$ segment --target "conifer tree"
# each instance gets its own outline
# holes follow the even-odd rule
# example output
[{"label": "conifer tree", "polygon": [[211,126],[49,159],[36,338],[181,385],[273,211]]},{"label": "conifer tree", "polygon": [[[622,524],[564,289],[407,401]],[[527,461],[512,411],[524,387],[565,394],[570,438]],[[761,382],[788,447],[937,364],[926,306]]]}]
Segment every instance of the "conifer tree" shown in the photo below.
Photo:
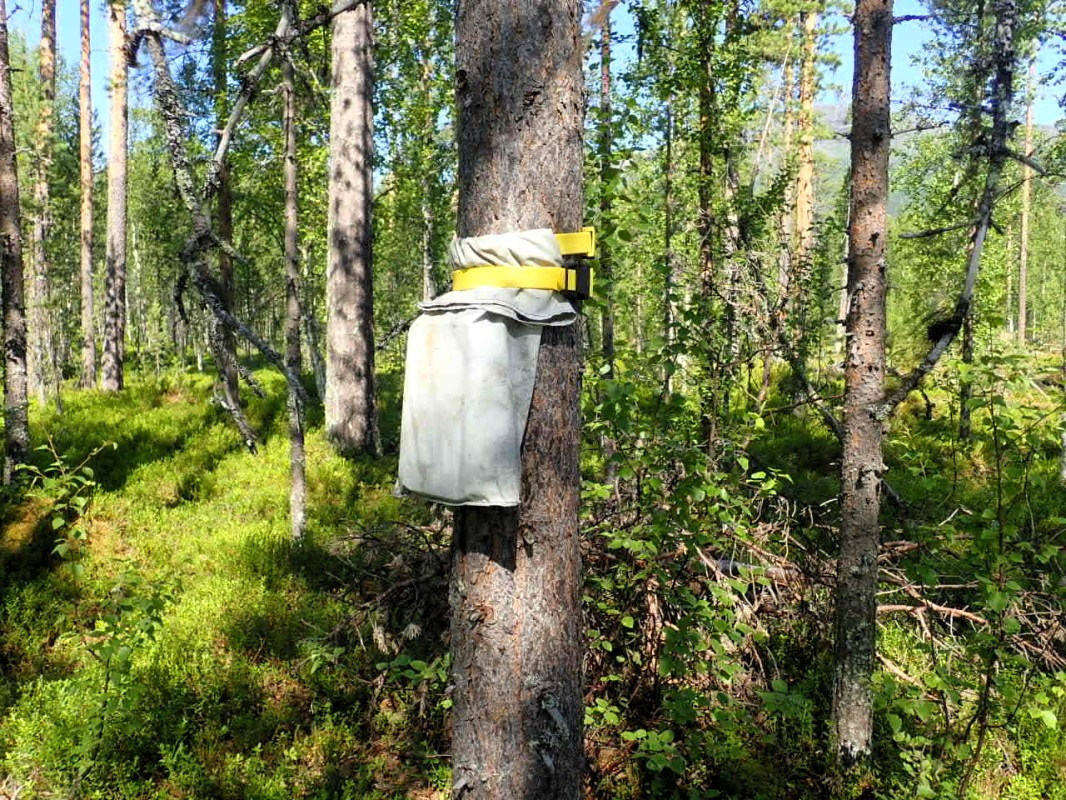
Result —
[{"label": "conifer tree", "polygon": [[[522,449],[523,495],[519,509],[463,507],[456,512],[450,594],[454,714],[452,756],[454,795],[475,800],[519,800],[524,797],[575,800],[581,795],[583,759],[582,748],[580,557],[578,536],[580,339],[576,325],[543,329],[534,392]],[[459,199],[458,234],[463,237],[547,227],[557,231],[579,230],[582,220],[582,132],[583,88],[580,25],[582,4],[576,0],[464,0],[458,6],[456,76]]]}]

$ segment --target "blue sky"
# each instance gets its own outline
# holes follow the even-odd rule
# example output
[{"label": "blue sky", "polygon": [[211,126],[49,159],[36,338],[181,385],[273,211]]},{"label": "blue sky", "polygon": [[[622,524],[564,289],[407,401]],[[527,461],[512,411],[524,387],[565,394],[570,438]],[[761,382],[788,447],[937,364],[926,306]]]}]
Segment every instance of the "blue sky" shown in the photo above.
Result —
[{"label": "blue sky", "polygon": [[[919,84],[923,78],[915,60],[929,44],[932,38],[924,22],[906,22],[896,26],[893,41],[893,96],[899,101],[910,95],[907,87]],[[91,27],[91,68],[93,72],[93,102],[102,131],[101,145],[106,154],[108,121],[106,112],[108,63],[105,0],[92,0]],[[850,33],[833,36],[825,46],[839,56],[840,64],[824,81],[823,102],[846,102],[850,93],[853,42]],[[57,0],[57,28],[58,48],[62,58],[73,70],[80,59],[79,0]],[[8,0],[10,27],[21,31],[32,46],[40,39],[40,0]],[[1039,88],[1033,116],[1038,124],[1051,125],[1063,116],[1058,104],[1058,88],[1045,85]],[[896,0],[894,13],[898,16],[925,13],[919,0]],[[616,23],[616,31],[632,30],[632,21],[623,7]],[[1049,74],[1055,57],[1049,52],[1044,52],[1039,63],[1041,75]],[[137,91],[138,81],[130,81],[133,103],[147,102]],[[838,14],[839,27],[846,28],[846,19]]]}]

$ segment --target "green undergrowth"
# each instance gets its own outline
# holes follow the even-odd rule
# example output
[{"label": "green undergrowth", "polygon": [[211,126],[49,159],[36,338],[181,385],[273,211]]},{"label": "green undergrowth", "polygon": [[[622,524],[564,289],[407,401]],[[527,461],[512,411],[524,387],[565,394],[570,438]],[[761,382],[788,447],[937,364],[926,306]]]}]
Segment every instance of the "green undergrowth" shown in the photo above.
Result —
[{"label": "green undergrowth", "polygon": [[[93,492],[85,551],[76,558],[52,548],[65,529],[52,527],[64,478],[49,470],[50,452],[36,452],[38,467],[51,483],[41,497],[9,504],[0,565],[0,770],[20,797],[183,798],[386,798],[431,796],[440,780],[439,731],[427,721],[438,710],[416,691],[423,682],[403,679],[394,686],[377,664],[397,657],[410,613],[389,614],[373,602],[393,575],[413,569],[433,533],[426,508],[393,498],[394,458],[348,462],[333,455],[318,426],[308,431],[308,535],[300,545],[290,541],[288,518],[288,455],[282,381],[266,371],[257,374],[268,398],[250,398],[246,413],[263,436],[257,455],[249,454],[221,410],[212,405],[209,378],[177,374],[133,383],[121,395],[74,391],[64,396],[64,413],[34,416],[34,440],[50,441],[67,465],[77,465],[102,443],[110,443],[87,462]],[[407,541],[417,531],[418,547]]]},{"label": "green undergrowth", "polygon": [[[956,797],[966,800],[1066,800],[1066,674],[1040,655],[1062,656],[1061,617],[1066,506],[1058,474],[1061,400],[1041,383],[1050,373],[1003,354],[966,369],[952,363],[928,389],[933,414],[919,397],[900,410],[886,442],[887,477],[905,504],[884,509],[881,603],[903,608],[880,616],[879,664],[874,676],[874,767],[847,773],[835,766],[828,735],[832,668],[831,589],[838,517],[837,444],[777,367],[761,414],[744,403],[762,368],[732,392],[713,461],[700,446],[701,424],[691,374],[677,374],[664,392],[660,361],[620,353],[610,380],[592,362],[584,397],[582,545],[585,570],[587,799],[591,800],[742,800]],[[448,798],[447,514],[393,496],[399,379],[394,370],[381,377],[385,456],[348,461],[333,455],[313,410],[308,435],[308,534],[303,543],[289,540],[289,463],[283,380],[265,369],[256,372],[266,397],[249,397],[245,412],[262,436],[256,456],[247,452],[223,411],[212,404],[209,377],[175,373],[137,379],[121,395],[70,391],[61,415],[49,410],[32,416],[37,450],[22,487],[0,503],[0,796],[151,799]],[[963,382],[971,388],[972,432],[963,441],[952,407]]]}]

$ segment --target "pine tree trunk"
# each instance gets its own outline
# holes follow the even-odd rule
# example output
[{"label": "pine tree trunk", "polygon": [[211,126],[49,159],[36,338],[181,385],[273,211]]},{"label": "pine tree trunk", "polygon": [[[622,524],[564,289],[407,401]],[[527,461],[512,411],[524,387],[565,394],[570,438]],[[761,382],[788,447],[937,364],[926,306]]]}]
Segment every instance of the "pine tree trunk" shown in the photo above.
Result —
[{"label": "pine tree trunk", "polygon": [[47,402],[47,391],[54,353],[49,316],[49,282],[48,243],[50,231],[50,206],[49,175],[53,154],[52,142],[55,99],[56,30],[55,25],[55,0],[43,0],[41,7],[41,31],[38,78],[41,88],[41,104],[35,133],[36,169],[34,188],[34,201],[35,211],[32,230],[32,268],[29,280],[31,293],[29,331],[31,342],[29,365],[30,383],[41,407]]},{"label": "pine tree trunk", "polygon": [[[284,196],[285,219],[284,242],[286,273],[286,318],[285,322],[286,364],[294,374],[300,375],[302,368],[300,325],[301,321],[300,304],[298,289],[300,281],[300,261],[298,241],[298,201],[295,85],[293,64],[287,56],[282,63],[282,88],[284,107],[283,123],[285,143],[284,180]],[[305,454],[302,404],[291,387],[288,394],[291,474],[290,504],[291,535],[294,540],[303,539],[306,523],[306,499]],[[283,13],[292,14],[289,0],[284,0]]]},{"label": "pine tree trunk", "polygon": [[[1028,267],[1031,189],[1033,173],[1029,164],[1023,164],[1022,170],[1020,236],[1018,294],[1017,330],[1018,342],[1024,347],[1027,341],[1028,301]],[[1030,84],[1027,101],[1025,123],[1024,154],[1031,157],[1033,138],[1033,93],[1032,89],[1036,66],[1034,61],[1030,67]]]},{"label": "pine tree trunk", "polygon": [[[332,22],[332,70],[327,287],[327,376],[325,410],[327,436],[338,451],[346,455],[380,450],[375,403],[373,321],[372,238],[372,160],[373,24],[370,1],[337,15]],[[341,0],[335,0],[334,7],[347,4]]]},{"label": "pine tree trunk", "polygon": [[5,451],[3,482],[8,486],[15,479],[17,466],[26,462],[29,450],[27,378],[27,333],[24,306],[22,241],[14,127],[14,112],[5,0],[0,0],[0,277],[2,288],[5,363],[4,380],[4,415]]},{"label": "pine tree trunk", "polygon": [[120,391],[124,385],[124,371],[126,307],[127,137],[128,116],[127,97],[127,73],[126,0],[112,0],[108,6],[111,67],[110,133],[109,150],[104,332],[101,388],[106,391]]},{"label": "pine tree trunk", "polygon": [[[785,186],[779,226],[781,243],[780,248],[778,278],[778,302],[782,315],[786,312],[788,295],[791,289],[791,282],[794,259],[795,203],[795,181],[790,181]],[[794,105],[794,69],[792,60],[786,56],[786,61],[783,68],[784,108],[782,139],[782,164],[787,169],[791,169],[796,160],[793,151],[795,118]],[[790,33],[790,51],[792,33]]]},{"label": "pine tree trunk", "polygon": [[[577,325],[543,330],[534,393],[523,446],[523,502],[519,509],[465,507],[456,511],[451,585],[453,677],[453,796],[469,800],[522,800],[526,798],[578,799],[581,793],[583,762],[581,667],[583,649],[580,600],[581,574],[578,531],[580,343]],[[457,86],[459,169],[459,236],[468,236],[544,227],[559,231],[579,229],[582,219],[583,51],[580,38],[581,4],[574,0],[463,0],[457,14]]]},{"label": "pine tree trunk", "polygon": [[90,0],[81,0],[80,7],[81,31],[81,50],[79,92],[79,148],[80,170],[80,266],[81,300],[82,366],[81,385],[85,388],[91,388],[96,386],[96,336],[94,310],[93,260],[93,173],[90,47]]},{"label": "pine tree trunk", "polygon": [[845,765],[868,760],[870,754],[872,730],[872,699],[871,682],[875,658],[880,495],[883,425],[876,413],[884,398],[886,311],[885,251],[890,137],[890,62],[892,26],[892,0],[858,0],[854,20],[856,60],[853,87],[853,119],[851,139],[852,187],[849,232],[848,306],[846,322],[844,433],[841,473],[841,541],[835,596],[835,667],[832,700],[832,721],[839,757]]},{"label": "pine tree trunk", "polygon": [[[215,100],[215,122],[220,138],[230,112],[228,100],[226,46],[226,0],[215,0],[215,14],[212,32],[212,65]],[[219,172],[216,206],[216,233],[223,241],[232,242],[233,232],[232,193],[228,160],[224,157]],[[239,382],[237,369],[236,336],[230,328],[222,328],[222,347],[227,356],[224,364],[219,365],[224,392],[229,403],[240,408]],[[219,285],[220,295],[224,308],[232,315],[235,311],[234,263],[231,255],[220,249],[218,253]]]}]

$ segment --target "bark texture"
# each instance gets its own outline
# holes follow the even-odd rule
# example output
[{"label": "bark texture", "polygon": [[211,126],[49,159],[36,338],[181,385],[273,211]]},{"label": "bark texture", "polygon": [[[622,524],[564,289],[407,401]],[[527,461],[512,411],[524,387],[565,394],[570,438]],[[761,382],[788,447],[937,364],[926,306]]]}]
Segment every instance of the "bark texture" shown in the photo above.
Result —
[{"label": "bark texture", "polygon": [[2,287],[5,362],[4,383],[4,414],[5,452],[3,479],[5,485],[12,483],[17,466],[25,462],[29,451],[27,379],[27,333],[24,306],[22,240],[19,211],[19,197],[14,130],[13,101],[5,0],[0,0],[0,276]]},{"label": "bark texture", "polygon": [[[1020,234],[1017,328],[1018,343],[1024,346],[1027,340],[1028,295],[1028,267],[1031,191],[1033,169],[1027,164],[1023,164],[1022,171]],[[1025,125],[1024,152],[1027,157],[1031,157],[1033,142],[1033,88],[1035,73],[1035,60],[1030,67],[1029,89],[1026,108]]]},{"label": "bark texture", "polygon": [[[613,137],[611,71],[611,13],[615,3],[608,0],[600,10],[603,15],[601,32],[600,57],[599,157],[600,185],[599,209],[602,226],[613,225],[613,191],[610,185],[614,171],[613,160]],[[602,354],[607,370],[605,378],[614,379],[615,347],[615,317],[613,303],[613,264],[609,245],[601,238],[598,243],[599,277],[603,295],[602,323]]]},{"label": "bark texture", "polygon": [[374,379],[372,247],[372,161],[373,23],[370,2],[365,2],[332,18],[332,88],[331,111],[327,285],[326,376],[325,418],[328,437],[339,452],[348,455],[379,450]]},{"label": "bark texture", "polygon": [[[215,13],[212,34],[212,67],[215,96],[216,148],[221,137],[229,116],[226,33],[226,0],[215,0]],[[216,205],[216,227],[218,238],[232,244],[233,234],[232,193],[228,160],[224,154],[220,161]],[[222,348],[227,356],[223,364],[219,365],[224,391],[228,403],[239,408],[240,402],[235,333],[227,328],[222,328]],[[235,310],[234,259],[225,249],[218,249],[219,282],[222,302],[228,312],[232,314]]]},{"label": "bark texture", "polygon": [[849,228],[844,418],[840,546],[835,601],[835,665],[832,701],[832,721],[839,757],[846,765],[869,759],[872,733],[872,696],[870,683],[875,659],[877,569],[883,424],[876,414],[884,396],[885,352],[885,256],[890,138],[890,63],[892,24],[892,0],[858,0],[855,12],[855,75],[853,85],[853,122],[851,139],[852,191]]},{"label": "bark texture", "polygon": [[79,91],[79,148],[80,170],[80,266],[81,300],[82,366],[81,385],[87,389],[96,386],[96,338],[94,308],[93,263],[93,185],[92,118],[90,50],[90,0],[81,0],[80,7],[81,41]]},{"label": "bark texture", "polygon": [[[293,63],[286,57],[282,64],[282,88],[284,107],[285,162],[284,167],[284,203],[285,213],[284,250],[286,270],[286,316],[285,321],[286,365],[293,374],[299,375],[302,367],[301,346],[301,315],[298,289],[300,264],[298,233],[298,203],[295,84]],[[290,447],[290,517],[292,538],[298,540],[303,538],[306,525],[306,508],[305,449],[302,404],[298,395],[290,389],[288,397]],[[287,1],[283,6],[283,13],[293,16],[291,7]]]},{"label": "bark texture", "polygon": [[101,388],[106,391],[120,391],[124,385],[125,326],[126,322],[127,133],[128,122],[127,81],[128,68],[125,0],[113,0],[108,7],[109,27],[109,43],[111,62],[110,134],[109,147],[104,326]]},{"label": "bark texture", "polygon": [[41,87],[41,104],[35,133],[36,167],[34,186],[34,211],[32,231],[32,268],[30,278],[30,383],[41,407],[45,404],[54,351],[49,320],[49,283],[48,244],[50,229],[50,206],[49,175],[53,158],[52,140],[55,97],[56,39],[55,0],[44,0],[41,7],[41,30],[38,77]]},{"label": "bark texture", "polygon": [[[802,277],[809,273],[811,256],[814,240],[814,108],[818,13],[814,11],[805,11],[800,13],[803,41],[803,50],[799,79],[799,109],[797,130],[798,148],[798,159],[795,188],[795,213],[793,257],[795,268]],[[803,291],[797,285],[796,290]]]},{"label": "bark texture", "polygon": [[[500,800],[580,797],[583,766],[582,740],[580,562],[578,535],[580,342],[577,325],[543,330],[537,377],[523,448],[523,491],[520,509],[462,508],[456,513],[451,586],[454,720],[452,758],[455,797]],[[582,210],[583,51],[580,39],[581,4],[576,0],[464,0],[458,6],[456,88],[459,159],[459,236],[469,236],[541,227],[572,231],[580,227]]]}]

